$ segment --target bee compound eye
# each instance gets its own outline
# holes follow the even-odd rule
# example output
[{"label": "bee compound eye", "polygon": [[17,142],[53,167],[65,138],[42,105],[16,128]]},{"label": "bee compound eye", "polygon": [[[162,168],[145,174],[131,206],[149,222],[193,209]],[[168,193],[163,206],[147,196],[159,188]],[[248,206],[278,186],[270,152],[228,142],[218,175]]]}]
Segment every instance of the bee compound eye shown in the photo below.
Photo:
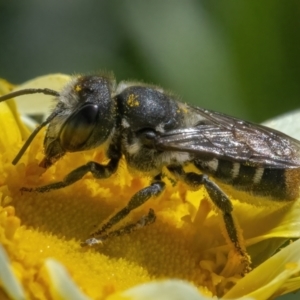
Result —
[{"label": "bee compound eye", "polygon": [[73,152],[83,150],[86,142],[88,140],[97,124],[97,119],[99,111],[99,107],[94,104],[87,104],[82,107],[76,112],[71,115],[66,121],[63,126],[60,133],[60,143],[62,148],[66,151]]}]

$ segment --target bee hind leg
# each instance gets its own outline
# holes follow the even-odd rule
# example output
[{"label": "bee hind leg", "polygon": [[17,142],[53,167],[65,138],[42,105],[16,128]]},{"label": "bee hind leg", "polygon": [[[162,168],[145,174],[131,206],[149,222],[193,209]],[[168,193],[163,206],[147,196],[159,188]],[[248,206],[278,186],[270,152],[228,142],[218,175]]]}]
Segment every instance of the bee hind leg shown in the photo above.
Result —
[{"label": "bee hind leg", "polygon": [[176,178],[184,182],[188,185],[194,188],[200,187],[202,184],[205,187],[212,201],[217,208],[222,212],[222,216],[224,221],[227,234],[231,242],[234,246],[237,252],[240,256],[244,267],[243,273],[248,273],[251,269],[250,264],[251,264],[249,256],[247,253],[243,243],[243,237],[239,234],[238,230],[238,226],[234,220],[232,213],[233,211],[233,207],[231,202],[227,195],[221,190],[217,184],[210,180],[206,174],[199,174],[192,172],[185,172],[182,167],[177,165],[175,166],[169,166],[168,168],[170,172],[174,174]]}]

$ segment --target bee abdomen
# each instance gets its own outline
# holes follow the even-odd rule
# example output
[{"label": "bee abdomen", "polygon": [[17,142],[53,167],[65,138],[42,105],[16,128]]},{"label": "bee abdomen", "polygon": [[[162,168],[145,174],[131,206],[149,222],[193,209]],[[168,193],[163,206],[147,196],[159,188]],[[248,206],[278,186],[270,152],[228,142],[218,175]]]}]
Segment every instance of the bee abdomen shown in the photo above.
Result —
[{"label": "bee abdomen", "polygon": [[278,201],[285,200],[294,200],[299,196],[300,176],[300,169],[286,169],[268,168],[248,166],[241,163],[218,159],[214,158],[214,159],[206,161],[197,160],[194,162],[196,167],[200,169],[203,172],[208,174],[224,183],[228,184],[239,190],[243,190],[247,192],[261,196],[266,196]]}]

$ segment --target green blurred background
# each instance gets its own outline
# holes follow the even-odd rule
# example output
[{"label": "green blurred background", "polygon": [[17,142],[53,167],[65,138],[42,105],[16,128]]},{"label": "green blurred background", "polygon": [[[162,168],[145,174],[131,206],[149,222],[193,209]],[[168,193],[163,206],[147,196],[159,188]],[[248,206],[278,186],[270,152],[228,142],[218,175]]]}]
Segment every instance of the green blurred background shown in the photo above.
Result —
[{"label": "green blurred background", "polygon": [[300,107],[300,38],[300,0],[228,0],[224,1],[214,0],[151,0],[115,0],[105,1],[95,0],[83,1],[77,0],[61,1],[57,0],[45,1],[34,0],[18,1],[8,1],[0,0],[0,28],[1,32],[0,63],[0,76],[14,83],[19,83],[43,74],[60,72],[72,74],[96,72],[100,70],[113,70],[118,80],[133,79],[158,84],[177,93],[184,101],[254,121],[260,122],[272,117]]},{"label": "green blurred background", "polygon": [[0,51],[0,76],[18,84],[36,76],[54,72],[75,73],[95,72],[105,69],[114,71],[118,80],[127,79],[135,79],[158,84],[177,93],[184,101],[247,119],[260,122],[269,118],[300,107],[300,61],[299,57],[300,43],[299,37],[300,27],[300,0],[281,0],[250,1],[234,0],[218,1],[142,0],[120,1],[116,0],[104,1],[95,0],[83,1],[78,0],[60,1],[56,0],[46,1],[33,0],[21,1],[0,1],[1,44]]}]

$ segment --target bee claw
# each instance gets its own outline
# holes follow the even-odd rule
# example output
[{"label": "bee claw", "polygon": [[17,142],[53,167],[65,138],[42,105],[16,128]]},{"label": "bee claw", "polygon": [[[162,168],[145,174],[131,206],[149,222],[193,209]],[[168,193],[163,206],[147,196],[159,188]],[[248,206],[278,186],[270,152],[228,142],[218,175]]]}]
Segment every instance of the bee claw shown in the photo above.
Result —
[{"label": "bee claw", "polygon": [[21,189],[20,187],[20,191],[21,193],[24,192],[32,192],[33,190],[33,188],[22,187]]},{"label": "bee claw", "polygon": [[81,246],[84,247],[90,246],[88,247],[90,247],[101,244],[102,246],[103,242],[101,239],[94,238],[90,238],[81,243]]}]

